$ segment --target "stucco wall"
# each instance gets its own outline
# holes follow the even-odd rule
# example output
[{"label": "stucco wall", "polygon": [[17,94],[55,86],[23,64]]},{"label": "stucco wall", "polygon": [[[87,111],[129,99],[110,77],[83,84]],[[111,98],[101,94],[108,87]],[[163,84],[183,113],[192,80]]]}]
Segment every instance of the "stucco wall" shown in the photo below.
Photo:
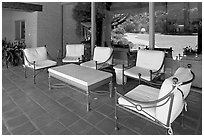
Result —
[{"label": "stucco wall", "polygon": [[[43,11],[41,12],[21,12],[12,10],[8,10],[2,9],[2,38],[6,37],[8,41],[14,41],[15,39],[15,20],[25,20],[26,27],[25,28],[25,42],[28,48],[29,47],[37,47],[47,45],[47,48],[50,54],[55,58],[57,57],[57,51],[60,50],[64,50],[65,52],[65,44],[68,43],[79,43],[81,42],[80,37],[76,35],[76,22],[73,18],[72,15],[72,11],[74,7],[77,3],[73,2],[68,2],[64,3],[58,2],[31,2],[34,4],[38,4],[43,6]],[[63,20],[62,17],[62,3],[63,5]],[[63,21],[63,34],[62,31],[62,19]],[[63,40],[62,38],[63,35]]]},{"label": "stucco wall", "polygon": [[55,58],[57,57],[57,52],[60,48],[61,50],[62,32],[62,26],[61,19],[62,21],[61,12],[61,5],[60,3],[48,2],[40,2],[35,4],[38,4],[43,5],[43,10],[42,12],[38,12],[37,23],[37,44],[38,46],[42,46],[47,45],[48,52]]},{"label": "stucco wall", "polygon": [[5,36],[7,40],[13,42],[15,39],[15,21],[18,20],[25,20],[25,42],[28,48],[29,47],[36,46],[37,44],[37,12],[22,12],[16,11],[4,10],[3,8],[2,13],[2,37],[4,40]]},{"label": "stucco wall", "polygon": [[77,25],[76,27],[77,23],[76,25],[77,22],[73,19],[72,15],[73,13],[73,9],[77,3],[68,3],[70,4],[65,4],[63,7],[63,25],[64,23],[63,28],[63,41],[64,45],[67,43],[77,43],[81,42],[81,40],[79,36],[78,37],[76,33]]}]

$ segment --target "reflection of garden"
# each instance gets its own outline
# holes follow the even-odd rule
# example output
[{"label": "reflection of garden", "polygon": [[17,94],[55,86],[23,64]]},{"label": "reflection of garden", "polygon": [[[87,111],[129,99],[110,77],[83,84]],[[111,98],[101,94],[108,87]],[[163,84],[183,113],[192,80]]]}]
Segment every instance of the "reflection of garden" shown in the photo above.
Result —
[{"label": "reflection of garden", "polygon": [[[173,51],[173,57],[175,57],[179,54],[183,55],[183,48],[189,46],[194,50],[198,47],[196,47],[197,40],[197,36],[189,35],[183,35],[185,36],[177,35],[170,35],[158,34],[159,33],[155,34],[155,47],[162,48],[168,48],[172,47]],[[137,49],[137,47],[142,45],[146,45],[145,42],[147,42],[148,44],[149,38],[149,34],[133,33],[126,33],[125,35],[121,36],[123,41],[123,38],[125,42],[123,43],[129,43],[131,45],[135,45]],[[128,40],[126,39],[127,37],[128,39]],[[141,42],[142,40],[142,44]]]},{"label": "reflection of garden", "polygon": [[[170,8],[167,10],[156,9],[155,14],[155,47],[162,48],[168,48],[172,47],[173,51],[173,58],[179,54],[183,54],[184,47],[191,47],[195,51],[197,47],[197,33],[199,26],[199,22],[197,17],[198,13],[197,7],[184,7],[180,6],[172,9]],[[149,46],[149,15],[147,11],[145,11],[138,13],[130,13],[122,14],[124,13],[114,15],[113,18],[111,37],[112,43],[115,45],[127,45],[131,48],[135,49],[142,48]],[[189,15],[184,17],[184,15],[187,10]],[[184,22],[188,20],[188,25]],[[182,12],[183,9],[185,12]]]}]

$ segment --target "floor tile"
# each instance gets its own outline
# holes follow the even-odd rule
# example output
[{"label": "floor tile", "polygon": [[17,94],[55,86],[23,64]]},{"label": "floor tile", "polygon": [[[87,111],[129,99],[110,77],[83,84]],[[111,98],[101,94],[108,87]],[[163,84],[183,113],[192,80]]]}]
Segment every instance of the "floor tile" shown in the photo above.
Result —
[{"label": "floor tile", "polygon": [[47,113],[44,114],[34,119],[32,119],[32,122],[39,128],[43,127],[44,126],[49,123],[54,121],[53,117]]},{"label": "floor tile", "polygon": [[49,112],[53,111],[53,109],[59,109],[63,106],[62,105],[58,103],[51,99],[51,100],[48,101],[40,105],[44,108],[42,109],[44,109]]},{"label": "floor tile", "polygon": [[104,119],[105,119],[105,116],[93,110],[91,111],[84,116],[84,119],[90,123],[94,125],[95,125]]},{"label": "floor tile", "polygon": [[126,118],[128,119],[124,122],[121,123],[123,124],[127,127],[135,131],[135,132],[139,132],[143,130],[143,128],[145,128],[148,121],[144,119],[139,117],[140,116],[134,116],[136,117]]},{"label": "floor tile", "polygon": [[35,130],[35,131],[30,134],[32,135],[42,135],[42,134],[39,130]]},{"label": "floor tile", "polygon": [[79,120],[75,123],[70,126],[69,127],[69,128],[73,133],[78,135],[81,134],[83,135],[90,131],[92,128],[92,126],[88,123],[82,119]]},{"label": "floor tile", "polygon": [[67,127],[78,121],[80,118],[78,115],[72,112],[68,112],[70,113],[67,113],[62,116],[58,119],[65,127]]},{"label": "floor tile", "polygon": [[57,135],[66,129],[65,128],[63,125],[56,121],[53,122],[51,122],[44,126],[45,127],[40,128],[40,132],[41,130],[43,134],[48,135]]},{"label": "floor tile", "polygon": [[[38,135],[43,134],[47,135],[51,134],[66,135],[104,135],[102,134],[111,135],[135,135],[139,134],[150,135],[164,135],[166,130],[151,123],[150,122],[121,109],[118,109],[118,120],[119,130],[115,132],[114,117],[115,105],[114,98],[110,98],[108,94],[91,94],[90,98],[91,102],[90,106],[92,111],[86,112],[86,96],[75,88],[71,86],[63,88],[56,88],[49,91],[47,77],[49,73],[43,72],[37,76],[37,83],[33,85],[33,79],[31,75],[25,80],[22,67],[17,66],[2,70],[2,134],[5,135],[16,134],[21,135],[25,134],[34,135]],[[202,100],[202,96],[191,91],[187,99],[188,105],[188,110],[184,116],[184,128],[181,127],[179,118],[173,122],[172,127],[175,135],[185,135],[202,134],[202,107],[200,103]],[[123,92],[122,86],[118,86],[118,92],[122,94],[126,93],[130,89],[134,88],[137,84],[134,80],[128,80],[128,81]],[[108,91],[108,86],[106,85],[95,89],[98,91]],[[29,74],[33,74],[31,70]],[[55,80],[56,82],[60,82],[59,80]]]},{"label": "floor tile", "polygon": [[17,107],[16,107],[12,109],[11,110],[4,113],[2,113],[2,115],[3,119],[7,121],[8,120],[20,115],[23,113],[22,110],[21,110]]},{"label": "floor tile", "polygon": [[93,128],[89,130],[86,134],[87,135],[105,135],[105,133],[104,133],[98,129],[94,127]]},{"label": "floor tile", "polygon": [[106,134],[109,135],[113,132],[115,125],[114,121],[108,118],[106,118],[100,122],[95,126]]},{"label": "floor tile", "polygon": [[10,111],[15,108],[17,107],[15,103],[13,102],[11,102],[3,106],[2,107],[2,112],[4,113]]},{"label": "floor tile", "polygon": [[12,130],[11,131],[12,134],[17,135],[31,134],[32,132],[36,130],[34,126],[33,126],[31,122],[28,122]]},{"label": "floor tile", "polygon": [[3,121],[2,122],[2,134],[6,133],[7,131],[8,133],[8,130]]},{"label": "floor tile", "polygon": [[112,112],[113,114],[114,108],[115,107],[112,107],[106,104],[104,104],[104,105],[96,109],[96,111],[97,111],[107,116],[111,114]]},{"label": "floor tile", "polygon": [[122,126],[119,124],[118,125],[118,130],[112,130],[114,131],[110,134],[113,135],[136,135],[139,134],[135,132],[126,127]]},{"label": "floor tile", "polygon": [[65,105],[65,106],[71,102],[72,100],[73,102],[73,99],[67,96],[62,96],[64,97],[59,98],[57,101],[63,105]]},{"label": "floor tile", "polygon": [[70,112],[68,109],[62,106],[56,108],[52,108],[54,109],[50,111],[50,113],[53,117],[57,119],[64,115],[65,114]]},{"label": "floor tile", "polygon": [[154,124],[150,123],[149,124],[148,123],[144,129],[143,127],[143,131],[142,129],[141,134],[146,135],[164,135],[168,132],[165,131],[168,131],[164,128]]},{"label": "floor tile", "polygon": [[72,131],[68,129],[65,129],[65,130],[59,133],[59,135],[74,135]]},{"label": "floor tile", "polygon": [[40,107],[36,109],[31,110],[33,111],[26,112],[26,113],[30,119],[34,119],[43,115],[43,114],[47,114],[47,112],[41,107]]},{"label": "floor tile", "polygon": [[6,124],[10,130],[11,129],[12,129],[23,124],[24,123],[28,122],[29,120],[23,113],[22,115],[15,117],[7,121],[6,120]]}]

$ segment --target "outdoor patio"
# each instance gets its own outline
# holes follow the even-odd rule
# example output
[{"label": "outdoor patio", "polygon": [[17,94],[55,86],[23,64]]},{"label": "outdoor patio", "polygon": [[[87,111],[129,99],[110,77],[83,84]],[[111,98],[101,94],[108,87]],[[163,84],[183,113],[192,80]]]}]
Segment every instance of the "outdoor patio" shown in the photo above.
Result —
[{"label": "outdoor patio", "polygon": [[[45,70],[36,77],[36,84],[33,84],[32,71],[28,71],[28,78],[24,79],[24,74],[22,66],[10,67],[7,69],[3,65],[2,72],[2,134],[5,135],[9,134],[20,135],[26,134],[31,135],[37,135],[41,134],[50,135],[93,135],[136,135],[140,134],[145,135],[161,135],[166,134],[166,130],[132,114],[119,109],[119,117],[118,121],[120,130],[116,131],[114,129],[114,97],[110,99],[109,94],[91,94],[92,101],[91,106],[91,111],[87,113],[85,103],[86,99],[84,94],[77,92],[78,89],[71,87],[53,89],[49,92],[48,85],[48,74]],[[184,129],[180,125],[180,117],[176,119],[172,126],[175,135],[187,135],[202,134],[202,95],[199,93],[191,91],[187,100],[188,104],[188,110],[185,114],[184,119]],[[129,79],[125,89],[128,90],[138,85],[136,80]],[[108,85],[105,85],[95,90],[108,90]],[[122,87],[118,85],[118,89],[122,94]]]}]

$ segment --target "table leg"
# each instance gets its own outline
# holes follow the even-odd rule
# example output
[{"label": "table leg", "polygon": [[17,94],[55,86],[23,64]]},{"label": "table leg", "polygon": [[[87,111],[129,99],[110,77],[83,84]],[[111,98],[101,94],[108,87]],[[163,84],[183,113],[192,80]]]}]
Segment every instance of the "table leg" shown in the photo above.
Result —
[{"label": "table leg", "polygon": [[90,105],[89,98],[89,94],[90,94],[88,90],[86,94],[87,96],[87,113],[90,109]]},{"label": "table leg", "polygon": [[48,79],[49,89],[50,91],[51,89],[51,79],[50,81],[51,77],[49,73]]},{"label": "table leg", "polygon": [[113,95],[113,84],[112,79],[109,83],[110,96],[111,99]]}]

